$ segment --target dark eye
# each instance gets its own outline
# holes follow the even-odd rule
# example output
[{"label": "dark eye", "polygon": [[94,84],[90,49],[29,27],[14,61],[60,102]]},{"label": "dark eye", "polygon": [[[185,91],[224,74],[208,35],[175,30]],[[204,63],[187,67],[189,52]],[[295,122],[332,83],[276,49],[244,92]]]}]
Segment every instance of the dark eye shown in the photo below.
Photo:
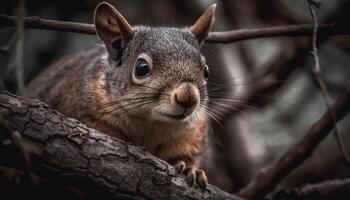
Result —
[{"label": "dark eye", "polygon": [[206,79],[208,78],[209,74],[209,69],[208,65],[204,65],[203,70],[203,74]]},{"label": "dark eye", "polygon": [[134,73],[137,78],[143,78],[150,74],[151,70],[149,65],[146,60],[142,59],[138,59],[138,62],[137,60],[135,68]]}]

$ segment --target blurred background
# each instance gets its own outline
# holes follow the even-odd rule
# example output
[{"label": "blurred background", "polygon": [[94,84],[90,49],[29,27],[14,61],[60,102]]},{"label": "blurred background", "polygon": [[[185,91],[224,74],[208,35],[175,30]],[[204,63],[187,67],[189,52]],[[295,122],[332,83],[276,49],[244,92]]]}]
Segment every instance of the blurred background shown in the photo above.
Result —
[{"label": "blurred background", "polygon": [[[267,38],[236,42],[231,44],[206,44],[202,50],[210,67],[209,87],[211,100],[210,104],[217,119],[210,122],[213,128],[211,149],[202,165],[209,175],[209,182],[229,192],[235,192],[247,184],[258,171],[272,163],[301,138],[326,110],[325,104],[312,72],[314,64],[311,52],[311,39],[304,37],[290,38]],[[218,3],[214,31],[223,31],[244,28],[254,28],[294,24],[312,23],[306,0],[295,0],[291,1],[277,0],[142,0],[110,0],[132,25],[141,24],[155,26],[187,26],[192,24],[211,3]],[[56,60],[67,54],[93,47],[101,43],[95,35],[91,35],[44,30],[24,29],[23,78],[25,84]],[[305,183],[311,183],[338,177],[350,177],[349,165],[345,163],[334,136],[330,134],[321,144],[310,158],[287,177],[279,187],[290,188]],[[345,36],[319,37],[319,54],[321,69],[331,97],[334,100],[350,77],[350,36]],[[62,1],[48,0],[25,0],[25,16],[38,16],[45,19],[91,23],[94,8],[101,1],[87,0]],[[320,0],[322,4],[317,13],[319,22],[349,21],[349,1],[341,0],[326,1]],[[339,131],[350,154],[350,116],[346,116],[339,124]],[[15,73],[11,70],[4,75],[6,90],[19,93],[15,79]],[[13,16],[17,1],[2,0],[0,4],[0,13]],[[6,46],[13,34],[13,28],[2,28],[0,32],[0,46]],[[225,112],[232,103],[238,108],[233,112]],[[257,91],[250,97],[249,102],[243,101],[251,91]],[[257,90],[265,85],[270,86],[263,90]]]}]

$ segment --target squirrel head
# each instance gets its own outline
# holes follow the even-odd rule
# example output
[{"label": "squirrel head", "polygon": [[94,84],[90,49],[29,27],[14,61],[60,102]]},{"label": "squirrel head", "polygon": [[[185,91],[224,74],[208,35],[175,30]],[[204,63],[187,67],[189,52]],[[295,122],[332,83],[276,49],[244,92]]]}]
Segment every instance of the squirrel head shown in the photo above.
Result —
[{"label": "squirrel head", "polygon": [[211,5],[197,21],[192,26],[183,28],[165,27],[131,26],[123,16],[111,5],[105,2],[98,5],[95,10],[94,19],[97,35],[104,43],[107,51],[108,59],[107,58],[108,67],[103,74],[104,78],[105,91],[110,100],[109,104],[113,104],[115,109],[115,113],[126,113],[134,115],[144,119],[171,122],[187,121],[194,117],[205,113],[205,109],[208,98],[206,87],[209,69],[205,62],[205,58],[200,54],[200,48],[206,40],[214,22],[215,4]]}]

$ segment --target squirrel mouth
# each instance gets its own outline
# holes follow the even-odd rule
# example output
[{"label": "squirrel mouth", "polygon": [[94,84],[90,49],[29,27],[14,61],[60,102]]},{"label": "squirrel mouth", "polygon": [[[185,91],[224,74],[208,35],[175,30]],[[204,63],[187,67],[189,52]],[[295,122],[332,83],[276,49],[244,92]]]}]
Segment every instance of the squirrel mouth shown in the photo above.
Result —
[{"label": "squirrel mouth", "polygon": [[174,115],[162,113],[162,115],[166,116],[166,117],[178,120],[181,120],[185,118],[186,117],[188,117],[186,115],[182,114],[178,115]]},{"label": "squirrel mouth", "polygon": [[188,118],[189,114],[186,114],[186,109],[180,114],[176,114],[160,113],[160,114],[168,118],[175,120],[184,120],[187,116]]}]

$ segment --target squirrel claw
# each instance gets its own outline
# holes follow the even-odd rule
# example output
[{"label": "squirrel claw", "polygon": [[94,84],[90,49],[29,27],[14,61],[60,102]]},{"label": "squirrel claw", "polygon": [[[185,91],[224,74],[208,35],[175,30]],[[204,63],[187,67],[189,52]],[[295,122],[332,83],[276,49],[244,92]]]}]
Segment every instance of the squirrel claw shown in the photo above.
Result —
[{"label": "squirrel claw", "polygon": [[183,161],[178,161],[174,166],[176,170],[179,174],[183,174],[185,175],[185,179],[188,185],[188,186],[193,187],[197,182],[197,184],[201,190],[205,191],[207,186],[207,178],[205,172],[202,170],[201,170],[194,166],[186,166],[185,162]]},{"label": "squirrel claw", "polygon": [[205,172],[202,170],[197,169],[196,172],[196,174],[197,182],[200,188],[204,191],[206,190],[207,184],[207,178]]},{"label": "squirrel claw", "polygon": [[186,165],[184,161],[178,161],[174,166],[176,170],[179,174],[182,174],[184,172]]},{"label": "squirrel claw", "polygon": [[186,181],[189,187],[190,185],[191,187],[195,185],[196,179],[196,171],[195,167],[186,167],[186,169],[184,171]]}]

